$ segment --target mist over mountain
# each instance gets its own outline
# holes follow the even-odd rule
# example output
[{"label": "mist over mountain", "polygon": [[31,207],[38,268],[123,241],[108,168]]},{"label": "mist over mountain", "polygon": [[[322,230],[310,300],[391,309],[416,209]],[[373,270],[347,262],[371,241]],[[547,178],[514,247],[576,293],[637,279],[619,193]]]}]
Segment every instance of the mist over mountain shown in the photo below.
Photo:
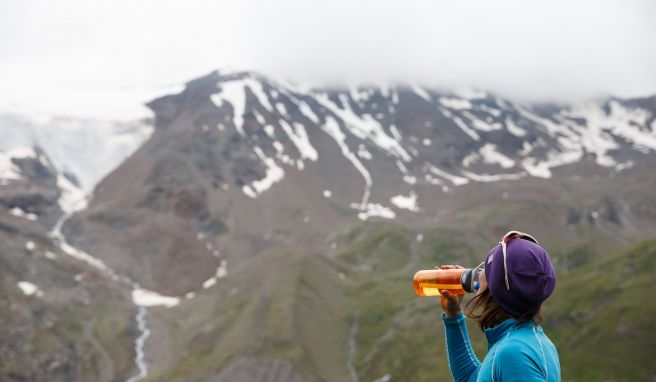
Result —
[{"label": "mist over mountain", "polygon": [[[437,303],[413,296],[409,279],[416,270],[444,263],[474,264],[509,229],[518,228],[535,234],[552,255],[564,284],[579,289],[578,280],[614,263],[627,271],[637,266],[654,269],[645,254],[653,252],[653,241],[629,247],[656,236],[656,173],[656,96],[628,99],[612,97],[571,104],[522,104],[479,89],[437,89],[413,82],[319,88],[305,87],[251,72],[217,71],[188,82],[183,90],[149,101],[154,121],[112,123],[71,119],[34,120],[20,115],[0,116],[0,203],[1,267],[3,275],[1,327],[8,332],[0,346],[4,361],[0,371],[7,380],[112,380],[283,381],[421,380],[450,375],[444,358]],[[592,317],[566,309],[568,295],[559,292],[546,304],[554,313],[544,326],[563,339],[584,321],[637,339],[621,352],[641,360],[653,334],[644,335],[649,323],[641,319],[620,324],[607,316]],[[574,381],[604,375],[648,378],[656,369],[631,363],[620,368],[598,365],[592,375],[576,365],[593,365],[579,352],[561,348],[564,376]],[[587,350],[613,342],[611,336],[580,342]],[[613,312],[626,300],[608,297],[605,312]],[[597,289],[580,288],[580,294],[593,300]],[[650,312],[650,306],[629,301],[638,311]]]},{"label": "mist over mountain", "polygon": [[177,84],[218,67],[251,70],[304,83],[414,82],[430,87],[436,86],[452,90],[465,85],[481,88],[518,102],[550,101],[567,103],[611,95],[624,98],[642,97],[656,94],[656,73],[650,64],[656,60],[656,46],[651,42],[656,32],[652,17],[656,7],[650,0],[600,0],[593,3],[561,0],[535,1],[507,0],[501,3],[478,0],[452,2],[384,0],[380,1],[314,0],[310,3],[296,0],[280,0],[265,3],[251,0],[143,0],[137,4],[128,0],[115,0],[111,5],[85,6],[79,0],[36,0],[29,2],[3,1],[0,17],[0,79],[4,90],[0,95],[0,111],[14,112],[21,108],[68,116],[125,120],[145,113],[140,104],[167,92],[160,87]]}]

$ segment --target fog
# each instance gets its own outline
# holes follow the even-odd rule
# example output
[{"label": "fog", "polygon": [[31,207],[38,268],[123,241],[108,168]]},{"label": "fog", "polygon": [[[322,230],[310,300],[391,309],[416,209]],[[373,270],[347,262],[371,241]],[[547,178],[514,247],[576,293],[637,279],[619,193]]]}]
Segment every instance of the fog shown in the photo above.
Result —
[{"label": "fog", "polygon": [[471,86],[492,91],[514,99],[572,101],[611,94],[626,97],[656,94],[656,45],[655,2],[647,0],[599,1],[516,1],[464,0],[453,1],[395,0],[289,0],[263,1],[155,0],[92,2],[85,0],[0,0],[0,111],[31,111],[103,118],[132,118],[144,112],[141,103],[166,91],[167,87],[221,68],[252,70],[298,82],[317,84],[392,81],[413,82],[443,88]]}]

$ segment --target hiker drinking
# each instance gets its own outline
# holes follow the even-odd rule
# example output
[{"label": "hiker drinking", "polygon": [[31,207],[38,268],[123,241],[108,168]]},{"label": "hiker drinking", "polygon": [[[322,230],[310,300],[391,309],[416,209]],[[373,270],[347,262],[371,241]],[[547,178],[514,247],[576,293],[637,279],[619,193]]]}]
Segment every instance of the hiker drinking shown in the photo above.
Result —
[{"label": "hiker drinking", "polygon": [[[495,381],[502,382],[515,381],[530,382],[534,381],[555,382],[560,381],[560,365],[557,349],[541,328],[543,302],[552,294],[556,285],[556,275],[548,254],[530,235],[514,230],[503,236],[498,244],[488,252],[480,266],[476,268],[480,270],[476,294],[466,306],[464,315],[461,306],[463,295],[451,293],[448,289],[441,289],[442,319],[445,327],[448,362],[454,381]],[[477,322],[488,341],[488,352],[481,363],[475,355],[469,340],[465,319],[465,315]],[[458,265],[442,265],[439,269],[463,269]]]}]

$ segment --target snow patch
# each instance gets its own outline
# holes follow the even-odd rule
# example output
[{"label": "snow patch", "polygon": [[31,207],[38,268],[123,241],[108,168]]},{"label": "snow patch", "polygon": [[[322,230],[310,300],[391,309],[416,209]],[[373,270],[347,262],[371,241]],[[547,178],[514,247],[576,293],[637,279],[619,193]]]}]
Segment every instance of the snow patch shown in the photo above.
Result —
[{"label": "snow patch", "polygon": [[626,169],[632,168],[634,166],[634,162],[630,160],[624,163],[618,163],[618,164],[614,166],[614,170],[618,172],[620,172]]},{"label": "snow patch", "polygon": [[401,173],[406,174],[408,173],[408,169],[407,168],[402,161],[398,160],[397,159],[396,164],[397,166],[401,172]]},{"label": "snow patch", "polygon": [[368,201],[370,193],[370,190],[372,183],[371,175],[366,168],[358,158],[350,149],[346,143],[346,135],[341,130],[336,120],[331,117],[327,117],[325,123],[321,126],[322,130],[332,137],[341,149],[342,155],[353,164],[356,169],[363,177],[365,181],[365,188],[361,202],[361,208],[364,208]]},{"label": "snow patch", "polygon": [[221,82],[220,84],[221,88],[219,92],[210,96],[211,101],[219,108],[223,107],[224,103],[228,103],[232,106],[233,112],[233,122],[236,129],[241,136],[245,135],[243,128],[243,117],[245,109],[246,101],[245,85],[243,81],[239,80],[235,80],[227,82]]},{"label": "snow patch", "polygon": [[487,132],[499,130],[503,127],[501,123],[495,122],[490,122],[484,121],[478,118],[469,112],[463,112],[463,116],[467,117],[472,123],[473,127],[481,131],[485,131]]},{"label": "snow patch", "polygon": [[417,179],[416,178],[415,176],[408,175],[404,175],[402,180],[408,184],[412,185],[416,184]]},{"label": "snow patch", "polygon": [[273,108],[264,90],[261,82],[256,80],[252,78],[247,78],[242,80],[245,86],[248,87],[258,100],[258,101],[268,112],[273,113]]},{"label": "snow patch", "polygon": [[429,102],[433,102],[431,97],[426,90],[417,85],[412,85],[411,88],[413,92],[423,99]]},{"label": "snow patch", "polygon": [[35,221],[38,219],[38,215],[37,215],[33,213],[28,213],[23,210],[19,207],[15,207],[11,209],[10,208],[9,213],[14,216],[24,218],[28,220]]},{"label": "snow patch", "polygon": [[264,117],[256,110],[252,110],[253,114],[255,117],[257,121],[261,126],[265,126],[266,125],[266,121]]},{"label": "snow patch", "polygon": [[390,127],[389,127],[392,134],[392,136],[396,141],[400,142],[402,139],[402,137],[399,131],[395,125],[390,125]]},{"label": "snow patch", "polygon": [[361,91],[356,87],[358,86],[349,86],[349,94],[352,100],[357,103],[363,102],[367,101],[369,97],[369,93],[366,91]]},{"label": "snow patch", "polygon": [[58,203],[62,211],[66,213],[72,213],[87,207],[87,196],[84,190],[74,184],[66,177],[58,173],[57,180],[57,186],[63,190],[58,200]]},{"label": "snow patch", "polygon": [[427,182],[433,185],[443,185],[444,183],[441,179],[433,177],[431,174],[425,174],[424,178],[426,181]]},{"label": "snow patch", "polygon": [[399,208],[408,210],[413,212],[417,212],[420,210],[417,206],[417,194],[412,190],[408,196],[400,195],[395,196],[390,199],[391,203],[395,205]]},{"label": "snow patch", "polygon": [[181,298],[175,297],[164,296],[152,291],[140,288],[132,289],[132,298],[135,305],[143,307],[162,306],[170,308],[179,304]]},{"label": "snow patch", "polygon": [[476,131],[471,128],[461,119],[455,116],[447,110],[442,108],[438,109],[448,118],[451,118],[458,127],[475,141],[479,141],[480,137]]},{"label": "snow patch", "polygon": [[429,165],[429,171],[435,175],[439,176],[451,182],[456,186],[463,185],[469,183],[469,179],[455,175],[449,173],[436,167],[433,165]]},{"label": "snow patch", "polygon": [[480,155],[476,152],[472,152],[463,158],[462,163],[463,167],[469,167],[474,163],[480,159]]},{"label": "snow patch", "polygon": [[358,147],[358,151],[357,153],[359,157],[366,160],[369,160],[373,159],[373,155],[368,151],[364,144],[360,144]]},{"label": "snow patch", "polygon": [[505,123],[507,130],[512,134],[518,137],[523,137],[527,134],[525,130],[514,124],[514,123],[510,118],[506,118]]},{"label": "snow patch", "polygon": [[463,170],[462,174],[466,176],[470,179],[474,181],[481,182],[493,182],[505,180],[516,180],[522,178],[525,174],[521,173],[517,174],[477,174]]},{"label": "snow patch", "polygon": [[43,296],[43,292],[34,284],[26,281],[18,281],[17,286],[25,295],[30,296],[34,295],[38,297],[42,297]]},{"label": "snow patch", "polygon": [[287,114],[287,110],[284,104],[280,102],[277,102],[275,106],[278,113],[284,116],[288,115]]},{"label": "snow patch", "polygon": [[305,102],[301,101],[302,102],[297,103],[297,105],[302,114],[304,115],[314,123],[319,125],[320,121],[320,120],[318,116],[314,113],[309,105]]},{"label": "snow patch", "polygon": [[482,104],[478,106],[480,110],[492,115],[497,118],[501,116],[502,112],[500,110],[492,108],[486,105]]},{"label": "snow patch", "polygon": [[532,176],[546,179],[551,178],[551,172],[549,167],[546,162],[541,162],[534,158],[525,158],[521,163],[522,167]]},{"label": "snow patch", "polygon": [[444,97],[440,97],[439,101],[441,105],[450,109],[459,110],[467,110],[472,108],[471,102],[465,99],[450,98]]},{"label": "snow patch", "polygon": [[515,166],[515,161],[504,155],[498,151],[496,145],[491,143],[487,143],[479,149],[479,153],[483,159],[484,163],[494,164],[498,164],[504,168],[511,168]]},{"label": "snow patch", "polygon": [[208,289],[216,284],[217,280],[215,277],[212,277],[202,283],[203,290],[204,289]]},{"label": "snow patch", "polygon": [[243,193],[252,198],[256,198],[257,197],[257,193],[248,185],[244,185],[242,188]]},{"label": "snow patch", "polygon": [[227,262],[226,260],[222,260],[219,267],[216,270],[215,275],[210,278],[202,283],[202,285],[203,289],[207,289],[211,287],[217,283],[218,279],[220,279],[228,275],[227,268]]},{"label": "snow patch", "polygon": [[288,123],[284,120],[280,119],[279,122],[281,126],[290,139],[294,144],[300,153],[302,158],[306,158],[315,161],[318,159],[318,154],[316,150],[312,145],[309,139],[305,129],[303,125],[299,123],[293,123],[293,127]]},{"label": "snow patch", "polygon": [[24,158],[28,157],[32,158],[36,156],[33,150],[26,147],[16,147],[6,152],[0,152],[0,176],[3,180],[8,179],[14,180],[21,179],[22,175],[19,168],[12,162],[12,158]]},{"label": "snow patch", "polygon": [[246,195],[255,198],[257,195],[262,193],[269,189],[272,185],[282,180],[285,174],[284,170],[276,164],[275,160],[266,156],[261,149],[262,148],[256,146],[254,150],[258,157],[262,160],[266,167],[266,174],[264,178],[254,181],[249,185],[245,185],[242,189]]},{"label": "snow patch", "polygon": [[365,221],[372,217],[379,217],[389,219],[395,219],[396,215],[393,210],[380,204],[374,203],[368,203],[361,211],[358,215],[358,218]]}]

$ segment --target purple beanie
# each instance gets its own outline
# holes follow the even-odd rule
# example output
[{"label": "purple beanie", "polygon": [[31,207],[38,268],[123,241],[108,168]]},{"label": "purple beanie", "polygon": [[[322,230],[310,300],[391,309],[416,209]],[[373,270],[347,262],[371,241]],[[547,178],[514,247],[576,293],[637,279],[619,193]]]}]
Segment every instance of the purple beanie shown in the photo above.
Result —
[{"label": "purple beanie", "polygon": [[490,291],[494,299],[500,307],[513,316],[519,317],[527,313],[533,313],[538,311],[544,301],[552,294],[556,284],[556,274],[547,252],[540,246],[528,240],[518,238],[507,241],[506,261],[509,289],[506,287],[502,246],[499,244],[488,253],[485,258],[485,274]]}]

